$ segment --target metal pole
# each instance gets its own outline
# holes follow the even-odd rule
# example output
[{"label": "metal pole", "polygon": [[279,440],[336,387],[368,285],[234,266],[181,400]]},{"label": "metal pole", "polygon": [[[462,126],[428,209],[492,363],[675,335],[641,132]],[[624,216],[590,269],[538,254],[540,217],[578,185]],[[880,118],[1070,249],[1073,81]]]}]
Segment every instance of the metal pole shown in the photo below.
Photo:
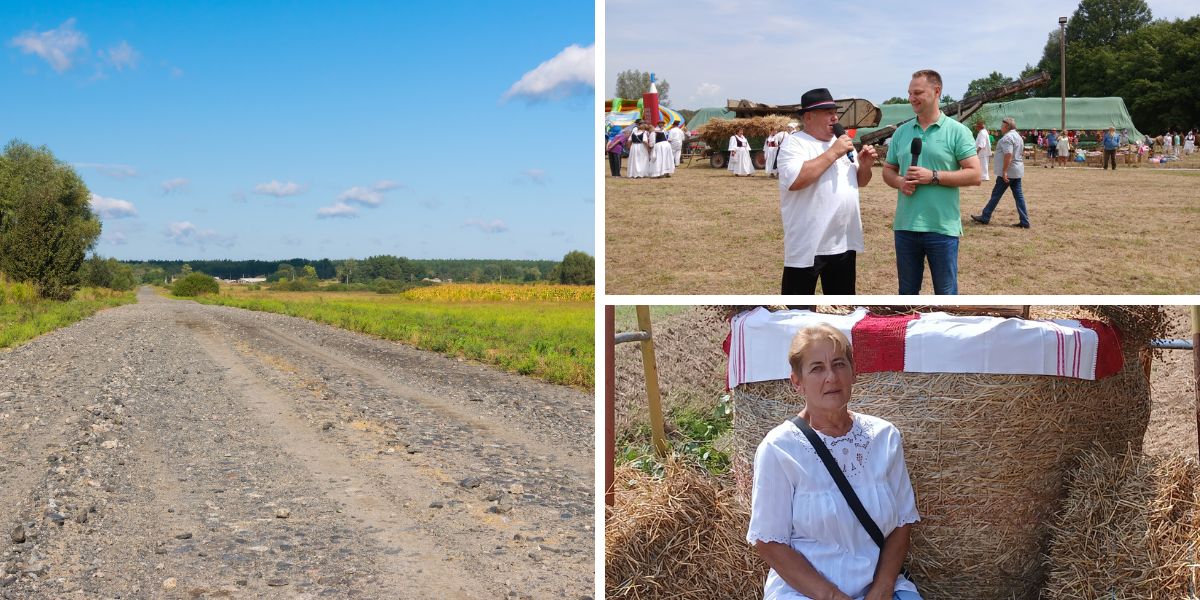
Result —
[{"label": "metal pole", "polygon": [[1194,378],[1195,398],[1197,415],[1198,437],[1198,449],[1200,449],[1200,306],[1191,306],[1191,328],[1193,343]]},{"label": "metal pole", "polygon": [[615,329],[614,314],[615,307],[611,305],[605,305],[605,398],[604,417],[605,439],[605,504],[612,507],[614,500],[613,485],[614,475],[615,449],[615,411],[614,407],[615,389],[615,344],[614,333]]},{"label": "metal pole", "polygon": [[1060,28],[1060,46],[1061,86],[1061,99],[1062,105],[1061,109],[1062,113],[1061,122],[1061,132],[1065,135],[1066,131],[1065,120],[1065,31],[1066,17],[1059,18]]},{"label": "metal pole", "polygon": [[649,305],[637,305],[636,309],[638,324],[640,330],[651,334],[651,339],[640,342],[649,404],[653,440],[656,451],[662,457],[667,456],[668,448],[665,439],[663,420],[654,349],[649,311]]}]

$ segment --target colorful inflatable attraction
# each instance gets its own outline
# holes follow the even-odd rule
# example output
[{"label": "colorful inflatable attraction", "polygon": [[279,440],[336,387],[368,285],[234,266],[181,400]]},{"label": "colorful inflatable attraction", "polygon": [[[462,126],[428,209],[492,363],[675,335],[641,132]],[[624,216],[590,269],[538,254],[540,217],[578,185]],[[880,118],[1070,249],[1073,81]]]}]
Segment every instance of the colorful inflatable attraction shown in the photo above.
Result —
[{"label": "colorful inflatable attraction", "polygon": [[616,98],[605,102],[605,130],[615,126],[625,129],[632,125],[639,118],[649,121],[654,125],[663,124],[664,130],[683,125],[683,118],[679,113],[658,104],[658,94],[652,73],[650,90],[640,99],[636,100]]}]

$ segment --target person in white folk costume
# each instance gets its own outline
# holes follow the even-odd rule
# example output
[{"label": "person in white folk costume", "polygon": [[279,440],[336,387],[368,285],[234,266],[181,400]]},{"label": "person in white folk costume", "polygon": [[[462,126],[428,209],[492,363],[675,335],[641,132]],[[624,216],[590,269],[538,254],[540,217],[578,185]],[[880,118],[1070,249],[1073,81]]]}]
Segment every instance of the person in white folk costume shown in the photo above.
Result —
[{"label": "person in white folk costume", "polygon": [[774,178],[778,178],[779,162],[779,158],[782,153],[782,150],[789,137],[797,132],[797,128],[799,124],[795,122],[787,123],[787,130],[782,130],[776,134],[776,152],[774,160],[772,161],[771,168],[774,173]]},{"label": "person in white folk costume", "polygon": [[682,122],[679,126],[671,128],[668,134],[668,138],[674,157],[674,165],[679,167],[681,157],[683,141],[688,137]]},{"label": "person in white folk costume", "polygon": [[650,160],[650,176],[653,178],[670,177],[674,170],[675,164],[674,153],[668,140],[668,136],[662,129],[662,125],[657,125],[651,134],[652,146]]},{"label": "person in white folk costume", "polygon": [[775,163],[778,152],[778,137],[779,132],[778,128],[773,126],[770,130],[770,135],[766,138],[765,145],[765,171],[769,178],[774,178],[777,171]]},{"label": "person in white folk costume", "polygon": [[751,151],[749,143],[747,139],[744,135],[744,129],[739,127],[735,135],[731,137],[729,141],[730,159],[730,164],[735,176],[753,176],[755,170],[751,158]]},{"label": "person in white folk costume", "polygon": [[[834,326],[824,323],[800,327],[788,350],[792,388],[806,399],[803,410],[770,431],[758,446],[754,461],[751,513],[746,539],[770,567],[764,586],[764,600],[920,600],[921,596],[903,566],[908,553],[913,525],[921,520],[905,459],[901,433],[893,424],[881,418],[851,411],[848,407],[855,382],[854,352],[847,337]],[[835,482],[834,470],[839,471],[867,514],[865,519],[876,531],[869,532]],[[829,456],[822,458],[818,453],[818,443]]]},{"label": "person in white folk costume", "polygon": [[976,123],[978,134],[975,143],[982,169],[982,181],[989,181],[988,165],[989,159],[992,155],[989,135],[984,122],[981,120]]},{"label": "person in white folk costume", "polygon": [[627,178],[639,178],[646,177],[649,173],[649,148],[648,139],[649,135],[644,124],[639,118],[629,136],[629,162],[627,173]]}]

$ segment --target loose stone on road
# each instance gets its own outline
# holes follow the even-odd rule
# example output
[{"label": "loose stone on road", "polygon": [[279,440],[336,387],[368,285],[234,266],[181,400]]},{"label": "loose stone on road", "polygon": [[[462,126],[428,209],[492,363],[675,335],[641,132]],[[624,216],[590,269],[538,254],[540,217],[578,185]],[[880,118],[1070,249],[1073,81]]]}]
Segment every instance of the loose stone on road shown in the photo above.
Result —
[{"label": "loose stone on road", "polygon": [[0,598],[64,598],[591,598],[594,588],[594,399],[587,391],[556,386],[292,317],[162,298],[143,287],[135,304],[105,311],[0,356],[0,526],[6,534],[0,561]]}]

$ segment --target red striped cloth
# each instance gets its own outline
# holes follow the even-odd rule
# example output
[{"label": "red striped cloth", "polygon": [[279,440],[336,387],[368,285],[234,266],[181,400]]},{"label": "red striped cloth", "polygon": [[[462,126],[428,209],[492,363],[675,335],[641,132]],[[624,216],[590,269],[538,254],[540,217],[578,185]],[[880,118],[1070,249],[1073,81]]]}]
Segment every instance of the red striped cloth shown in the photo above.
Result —
[{"label": "red striped cloth", "polygon": [[1081,325],[1095,332],[1099,339],[1097,354],[1095,379],[1100,379],[1119,372],[1124,367],[1124,359],[1121,344],[1123,336],[1119,329],[1101,321],[1088,319],[1078,319]]},{"label": "red striped cloth", "polygon": [[920,318],[920,314],[887,316],[877,316],[869,313],[852,327],[852,341],[854,348],[854,360],[856,372],[861,373],[888,371],[903,371],[905,364],[905,342],[908,324],[914,320]]}]

